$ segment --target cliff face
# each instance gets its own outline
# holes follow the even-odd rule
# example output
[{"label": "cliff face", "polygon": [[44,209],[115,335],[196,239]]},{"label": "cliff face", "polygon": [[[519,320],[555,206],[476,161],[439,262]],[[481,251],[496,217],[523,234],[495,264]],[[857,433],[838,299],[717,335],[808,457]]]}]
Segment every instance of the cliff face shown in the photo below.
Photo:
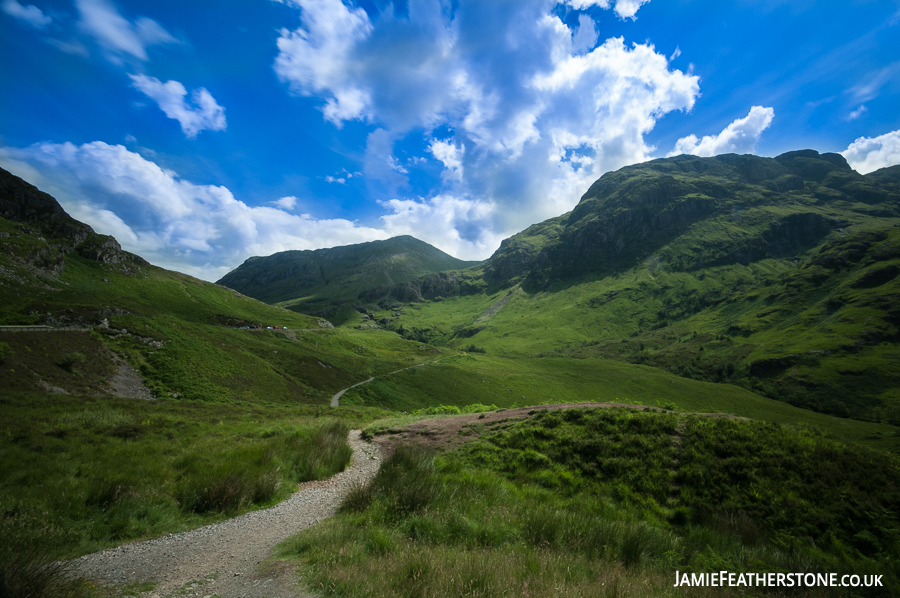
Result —
[{"label": "cliff face", "polygon": [[91,227],[70,217],[54,198],[18,177],[0,168],[0,216],[9,220],[28,224],[47,237],[68,241],[72,248],[86,240],[94,232]]},{"label": "cliff face", "polygon": [[[842,156],[806,150],[788,153],[773,159],[751,156],[725,155],[712,158],[681,156],[628,167],[606,175],[593,184],[570,215],[563,232],[535,258],[536,268],[529,274],[529,283],[536,287],[575,276],[612,274],[632,267],[680,237],[693,237],[696,247],[689,259],[681,256],[671,260],[670,267],[690,270],[729,263],[751,263],[762,259],[788,257],[823,240],[828,233],[847,224],[821,208],[831,204],[861,202],[872,205],[889,201],[891,195],[879,182],[854,172]],[[717,235],[696,234],[714,223],[720,229]]]},{"label": "cliff face", "polygon": [[122,271],[131,272],[133,267],[148,264],[144,259],[123,250],[114,237],[97,234],[91,227],[72,218],[53,197],[7,171],[0,169],[0,217],[19,224],[20,229],[35,239],[36,243],[10,245],[5,243],[0,250],[13,262],[40,276],[56,277],[63,272],[66,266],[66,255],[74,252],[87,259],[107,264],[112,264]]}]

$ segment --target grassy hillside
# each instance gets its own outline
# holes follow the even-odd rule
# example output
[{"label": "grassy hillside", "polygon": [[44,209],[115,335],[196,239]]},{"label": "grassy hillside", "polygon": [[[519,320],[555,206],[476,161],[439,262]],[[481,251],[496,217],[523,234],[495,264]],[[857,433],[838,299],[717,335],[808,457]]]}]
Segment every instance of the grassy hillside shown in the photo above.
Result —
[{"label": "grassy hillside", "polygon": [[383,377],[350,390],[341,397],[341,404],[349,406],[386,406],[393,410],[410,412],[416,409],[444,405],[463,406],[476,403],[504,408],[585,401],[614,402],[662,407],[688,412],[723,413],[775,423],[813,426],[837,439],[886,450],[900,451],[900,436],[893,425],[845,419],[795,407],[734,385],[691,380],[655,368],[599,358],[578,359],[551,357],[536,359],[515,359],[472,353],[460,355],[446,355],[426,365]]},{"label": "grassy hillside", "polygon": [[[115,371],[115,360],[126,360],[139,370],[156,396],[209,401],[277,402],[327,405],[332,393],[371,376],[430,358],[433,354],[393,334],[367,335],[353,331],[334,331],[321,327],[318,319],[262,303],[225,288],[134,260],[109,264],[59,249],[68,239],[46,239],[32,225],[0,219],[0,232],[7,232],[0,254],[0,325],[48,324],[56,326],[94,327],[90,332],[33,333],[0,331],[1,365],[6,391],[28,391],[49,385],[74,393],[107,391],[106,383]],[[33,256],[54,256],[52,269]],[[289,330],[267,330],[271,325]],[[239,326],[257,326],[261,329],[243,329]]]},{"label": "grassy hillside", "polygon": [[897,298],[900,291],[900,166],[863,176],[851,171],[841,156],[804,151],[767,159],[752,156],[682,157],[648,162],[605,175],[593,185],[573,212],[534,226],[511,238],[482,266],[457,273],[454,284],[413,303],[402,302],[404,287],[362,294],[374,319],[391,318],[387,326],[407,338],[513,358],[559,356],[575,358],[604,357],[657,367],[688,378],[734,384],[794,405],[844,417],[900,423],[900,383],[894,365],[900,339]]}]

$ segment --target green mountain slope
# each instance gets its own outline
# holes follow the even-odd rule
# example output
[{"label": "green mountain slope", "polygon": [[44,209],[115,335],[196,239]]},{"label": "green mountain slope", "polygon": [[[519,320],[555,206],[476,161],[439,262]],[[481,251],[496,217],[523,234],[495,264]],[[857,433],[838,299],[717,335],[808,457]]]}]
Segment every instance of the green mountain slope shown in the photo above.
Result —
[{"label": "green mountain slope", "polygon": [[389,325],[406,337],[510,357],[568,356],[578,358],[597,356],[656,366],[689,378],[737,384],[795,405],[837,415],[900,423],[900,377],[897,370],[900,282],[900,166],[862,176],[851,169],[842,156],[805,150],[770,158],[729,155],[707,158],[683,156],[627,167],[598,179],[571,213],[540,223],[507,240],[485,264],[447,276],[447,285],[403,309],[396,305],[410,299],[409,288],[423,285],[430,277],[361,294],[376,318],[383,317],[373,305],[400,315]]},{"label": "green mountain slope", "polygon": [[465,268],[476,263],[459,260],[426,243],[409,236],[400,236],[391,239],[325,249],[281,252],[267,257],[252,257],[217,282],[268,303],[278,303],[295,311],[325,316],[337,322],[346,320],[346,314],[353,311],[333,307],[322,311],[327,306],[349,301],[353,303],[361,291],[374,287],[401,283],[429,273]]},{"label": "green mountain slope", "polygon": [[[139,257],[122,250],[113,237],[98,235],[88,226],[71,219],[53,198],[4,170],[0,173],[0,325],[44,325],[91,330],[52,333],[0,331],[0,370],[4,392],[34,392],[43,389],[86,395],[112,393],[108,380],[124,360],[138,370],[155,396],[210,401],[328,405],[332,393],[361,380],[435,357],[426,347],[387,333],[366,336],[356,331],[334,331],[325,321],[260,302],[223,287],[153,266]],[[266,330],[276,326],[290,330]]]}]

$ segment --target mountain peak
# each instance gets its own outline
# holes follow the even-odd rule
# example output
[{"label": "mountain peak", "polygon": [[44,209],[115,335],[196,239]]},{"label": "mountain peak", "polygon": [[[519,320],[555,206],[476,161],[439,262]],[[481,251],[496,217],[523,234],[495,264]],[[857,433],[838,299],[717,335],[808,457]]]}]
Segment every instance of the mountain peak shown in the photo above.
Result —
[{"label": "mountain peak", "polygon": [[293,310],[335,317],[334,313],[318,314],[323,307],[346,302],[354,302],[361,291],[375,287],[402,283],[430,273],[465,268],[478,263],[460,260],[412,236],[405,235],[383,240],[379,240],[344,246],[301,251],[295,250],[279,252],[270,256],[250,258],[217,282],[249,296],[271,303],[283,302]]}]

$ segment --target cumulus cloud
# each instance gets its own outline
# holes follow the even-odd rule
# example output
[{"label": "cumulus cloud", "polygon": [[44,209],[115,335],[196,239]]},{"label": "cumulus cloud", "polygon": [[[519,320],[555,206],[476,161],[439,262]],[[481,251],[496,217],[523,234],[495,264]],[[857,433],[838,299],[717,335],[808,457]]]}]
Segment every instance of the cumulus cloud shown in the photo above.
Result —
[{"label": "cumulus cloud", "polygon": [[769,127],[774,117],[774,111],[772,107],[753,106],[746,117],[737,119],[730,124],[721,132],[717,135],[704,136],[701,140],[693,134],[679,139],[676,143],[674,150],[667,155],[671,156],[689,154],[706,157],[727,153],[752,153],[759,138],[763,131]]},{"label": "cumulus cloud", "polygon": [[[299,9],[300,27],[280,32],[274,70],[293,93],[321,99],[324,118],[338,126],[350,120],[366,121],[377,127],[368,136],[364,163],[369,187],[397,197],[387,221],[397,230],[430,222],[459,247],[476,248],[540,220],[571,209],[589,184],[606,171],[648,159],[654,150],[643,138],[667,112],[691,110],[699,91],[698,78],[670,68],[668,59],[649,44],[629,44],[617,37],[598,43],[597,26],[585,13],[571,29],[553,13],[554,3],[543,0],[521,0],[511,4],[460,0],[451,11],[441,0],[409,0],[407,14],[397,17],[390,6],[371,20],[364,11],[337,0],[285,0]],[[444,185],[433,198],[401,199],[415,164],[396,159],[394,145],[417,137],[444,166]],[[633,18],[642,1],[568,2],[573,8],[614,7],[622,18]]]},{"label": "cumulus cloud", "polygon": [[3,12],[23,22],[36,29],[44,30],[53,20],[50,16],[44,14],[41,9],[33,5],[22,5],[16,0],[4,0],[0,6]]},{"label": "cumulus cloud", "polygon": [[204,130],[221,131],[225,130],[227,125],[223,107],[219,106],[211,94],[204,88],[196,88],[191,95],[191,103],[184,101],[187,92],[182,83],[173,80],[163,83],[154,77],[142,75],[130,75],[133,82],[133,86],[155,101],[163,112],[170,118],[178,121],[185,135],[189,138],[196,138],[197,134]]},{"label": "cumulus cloud", "polygon": [[478,260],[494,250],[503,238],[482,224],[492,218],[495,207],[488,203],[446,194],[440,194],[426,201],[404,200],[394,199],[380,203],[392,213],[381,216],[387,236],[411,235],[421,239],[427,230],[427,242],[460,259]]},{"label": "cumulus cloud", "polygon": [[852,142],[842,154],[856,171],[865,174],[886,167],[900,164],[900,129],[873,138],[861,137]]},{"label": "cumulus cloud", "polygon": [[250,256],[265,255],[288,249],[312,249],[388,238],[388,234],[381,230],[364,227],[343,219],[318,219],[306,214],[296,215],[283,211],[290,198],[276,200],[280,207],[252,207],[239,200],[225,187],[194,184],[121,146],[96,141],[84,145],[41,143],[25,148],[0,147],[0,165],[53,195],[72,216],[91,225],[99,232],[114,235],[125,249],[139,254],[157,265],[185,272],[207,280],[216,280]]},{"label": "cumulus cloud", "polygon": [[348,57],[357,42],[366,38],[373,28],[364,10],[347,6],[340,0],[291,0],[286,2],[302,9],[304,26],[294,31],[283,29],[277,43],[279,53],[275,63],[275,71],[282,80],[288,82],[295,92],[302,95],[315,95],[328,90],[334,90],[323,109],[326,118],[340,127],[342,121],[360,117],[369,102],[368,93],[350,83],[353,74],[341,70],[348,64]]},{"label": "cumulus cloud", "polygon": [[115,62],[120,62],[124,56],[141,61],[148,61],[147,48],[153,45],[171,43],[177,43],[176,39],[157,22],[146,17],[140,17],[132,22],[122,16],[109,0],[75,0],[80,16],[79,26],[107,51],[110,58]]}]

